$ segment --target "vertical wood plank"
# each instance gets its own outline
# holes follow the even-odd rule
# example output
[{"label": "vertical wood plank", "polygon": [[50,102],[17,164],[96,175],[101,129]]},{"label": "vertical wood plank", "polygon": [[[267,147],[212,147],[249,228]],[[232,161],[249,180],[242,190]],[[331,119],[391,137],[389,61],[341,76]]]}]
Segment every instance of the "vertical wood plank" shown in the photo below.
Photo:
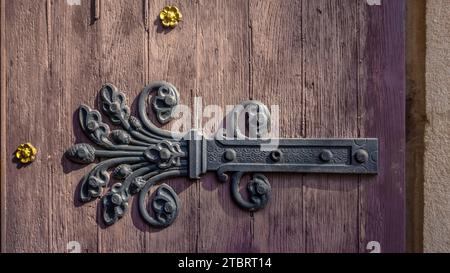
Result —
[{"label": "vertical wood plank", "polygon": [[95,97],[102,84],[100,76],[100,40],[101,35],[99,25],[93,23],[91,4],[91,0],[83,0],[80,5],[68,5],[66,1],[51,0],[47,2],[49,31],[49,59],[50,89],[40,91],[46,98],[45,104],[39,106],[46,111],[45,116],[46,123],[41,126],[35,125],[47,136],[45,140],[50,150],[45,151],[45,159],[51,185],[51,195],[42,198],[51,198],[52,202],[50,210],[51,240],[50,252],[70,252],[76,250],[67,245],[71,242],[78,242],[82,252],[98,252],[98,236],[97,227],[98,223],[97,200],[86,204],[80,202],[79,195],[80,180],[92,167],[72,163],[64,157],[64,152],[75,143],[84,142],[90,142],[81,130],[78,119],[78,107],[83,104],[95,106]]},{"label": "vertical wood plank", "polygon": [[[50,203],[52,194],[51,181],[51,168],[48,164],[47,159],[52,148],[47,141],[48,137],[47,131],[41,128],[52,128],[46,107],[47,101],[47,94],[44,90],[49,90],[49,50],[48,39],[47,8],[46,1],[17,1],[9,1],[5,2],[6,26],[6,36],[7,72],[8,114],[6,118],[8,126],[6,150],[7,161],[6,165],[5,197],[4,218],[8,220],[3,224],[6,232],[3,248],[3,252],[49,252],[50,221],[49,223]],[[19,169],[13,161],[13,154],[19,144],[31,142],[40,150],[36,161],[31,165]]]},{"label": "vertical wood plank", "polygon": [[[357,114],[358,102],[357,98],[358,68],[357,51],[358,47],[357,26],[358,20],[357,1],[337,1],[320,0],[316,1],[303,1],[304,65],[304,84],[306,117],[306,137],[328,138],[333,137],[358,137]],[[358,252],[358,176],[320,175],[306,175],[304,187],[305,223],[306,252]]]},{"label": "vertical wood plank", "polygon": [[[217,0],[200,0],[198,5],[197,36],[197,59],[198,67],[196,96],[201,97],[205,108],[210,105],[219,105],[225,115],[225,105],[232,106],[249,99],[250,84],[249,79],[249,41],[248,1],[236,0],[225,1]],[[251,252],[252,233],[252,221],[250,213],[240,210],[231,199],[229,183],[223,184],[219,183],[215,175],[211,173],[202,178],[201,182],[199,210],[200,211],[198,249],[199,252]],[[203,124],[209,119],[205,118]]]},{"label": "vertical wood plank", "polygon": [[[270,108],[273,104],[279,107],[280,115],[279,119],[280,137],[302,137],[304,128],[303,123],[304,100],[302,70],[303,61],[302,52],[302,5],[301,0],[282,1],[272,0],[266,1],[250,0],[249,8],[251,27],[251,66],[252,98],[263,102]],[[303,223],[303,176],[298,174],[274,174],[268,175],[272,188],[271,201],[265,209],[254,213],[254,232],[252,246],[252,251],[263,252],[304,252],[305,248],[304,242],[305,238]]]},{"label": "vertical wood plank", "polygon": [[5,216],[6,194],[5,196],[6,188],[6,179],[7,153],[6,148],[7,138],[6,131],[7,127],[6,120],[7,111],[6,109],[7,105],[6,82],[6,59],[5,36],[6,32],[5,29],[5,0],[0,0],[0,229],[1,233],[0,238],[0,252],[3,252],[6,238],[6,220]]},{"label": "vertical wood plank", "polygon": [[379,137],[379,175],[369,178],[365,177],[361,178],[360,201],[360,252],[367,252],[366,245],[372,241],[380,242],[381,252],[405,252],[405,179],[404,173],[405,161],[405,64],[405,0],[396,1],[383,1],[382,6],[375,6],[361,5],[359,12],[361,24],[361,47],[359,53],[361,61],[360,74],[361,117],[361,133],[364,137]]},{"label": "vertical wood plank", "polygon": [[[102,84],[108,83],[112,83],[125,93],[128,99],[127,103],[130,107],[136,99],[139,93],[146,84],[146,73],[147,62],[145,59],[145,52],[147,41],[147,37],[143,22],[144,7],[142,0],[101,0],[98,4],[97,10],[101,8],[101,14],[96,24],[100,24],[101,32],[101,74]],[[130,205],[129,210],[122,219],[110,227],[106,227],[103,222],[99,226],[99,252],[145,252],[145,225],[139,215],[138,208],[136,201],[138,198],[134,197],[129,200]],[[90,99],[94,103],[95,95]],[[99,213],[98,218],[102,218],[102,214]]]},{"label": "vertical wood plank", "polygon": [[[181,103],[187,106],[191,106],[191,98],[196,86],[196,45],[195,41],[197,13],[197,1],[192,0],[188,1],[178,0],[174,1],[164,0],[148,1],[149,26],[148,41],[148,81],[165,80],[175,85],[181,94]],[[180,212],[175,222],[168,228],[162,230],[152,229],[147,229],[146,238],[146,252],[195,252],[198,233],[198,219],[199,215],[198,206],[198,186],[192,181],[182,178],[162,181],[175,189],[181,201]],[[167,5],[174,5],[179,8],[183,16],[183,21],[174,29],[164,29],[159,20],[159,12]],[[170,130],[173,122],[163,128]],[[186,124],[185,130],[190,128],[191,124]]]}]

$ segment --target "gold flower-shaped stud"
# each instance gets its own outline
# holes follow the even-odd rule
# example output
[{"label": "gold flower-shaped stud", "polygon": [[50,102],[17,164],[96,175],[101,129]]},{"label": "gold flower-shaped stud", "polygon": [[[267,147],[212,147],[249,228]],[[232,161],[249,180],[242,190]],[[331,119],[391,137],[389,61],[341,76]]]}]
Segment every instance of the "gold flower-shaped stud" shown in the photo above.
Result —
[{"label": "gold flower-shaped stud", "polygon": [[36,148],[30,143],[25,143],[27,144],[23,144],[19,145],[16,151],[15,156],[17,160],[18,160],[23,164],[27,164],[33,162],[36,158],[37,152],[38,152]]},{"label": "gold flower-shaped stud", "polygon": [[166,27],[170,27],[172,28],[178,25],[182,18],[182,15],[178,8],[174,6],[166,6],[161,11],[159,16],[163,26]]}]

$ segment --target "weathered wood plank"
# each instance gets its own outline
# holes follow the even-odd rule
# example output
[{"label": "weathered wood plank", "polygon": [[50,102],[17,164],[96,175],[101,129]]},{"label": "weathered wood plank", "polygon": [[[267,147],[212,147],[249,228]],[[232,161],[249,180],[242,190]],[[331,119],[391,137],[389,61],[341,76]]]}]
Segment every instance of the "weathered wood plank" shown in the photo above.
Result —
[{"label": "weathered wood plank", "polygon": [[[90,142],[81,130],[78,120],[78,108],[82,103],[94,107],[96,95],[102,84],[100,77],[100,29],[98,24],[93,24],[93,19],[91,15],[91,1],[85,0],[79,5],[68,5],[66,1],[47,1],[48,15],[48,24],[50,89],[40,91],[46,98],[45,104],[40,105],[41,109],[46,109],[45,119],[49,122],[41,126],[37,125],[47,136],[45,141],[50,148],[45,158],[51,185],[51,195],[43,198],[51,200],[50,214],[51,236],[50,252],[69,252],[77,250],[67,245],[71,242],[78,242],[82,252],[98,252],[97,211],[97,201],[86,204],[80,203],[79,194],[80,179],[93,167],[74,164],[63,156],[65,150],[75,143],[82,142]],[[55,130],[50,137],[49,133],[51,129]]]},{"label": "weathered wood plank", "polygon": [[[358,137],[357,119],[358,111],[357,89],[358,77],[358,61],[357,57],[358,41],[356,29],[358,22],[357,1],[330,1],[326,0],[310,1],[305,0],[303,4],[302,24],[304,41],[304,74],[305,120],[306,137]],[[358,176],[318,175],[306,175],[304,181],[304,202],[305,240],[307,252],[358,252]]]},{"label": "weathered wood plank", "polygon": [[5,1],[1,0],[0,3],[0,228],[1,232],[0,239],[0,252],[3,252],[3,246],[5,245],[7,233],[6,230],[6,173],[7,160],[6,141],[7,136],[6,133],[7,124],[6,126],[6,117],[8,113],[6,109],[7,105],[6,84],[6,58],[5,37],[6,33],[5,20]]},{"label": "weathered wood plank", "polygon": [[360,69],[361,135],[369,137],[378,137],[380,142],[379,151],[379,175],[369,178],[365,177],[361,178],[360,201],[360,251],[364,252],[368,243],[372,241],[380,242],[381,252],[405,252],[405,246],[405,136],[405,0],[396,1],[383,1],[382,6],[370,6],[362,4],[359,11],[361,26],[361,47],[359,51],[359,57],[361,61]]},{"label": "weathered wood plank", "polygon": [[[249,98],[250,87],[249,82],[249,49],[250,42],[248,20],[248,2],[239,0],[226,1],[216,0],[200,0],[198,5],[197,36],[197,85],[196,96],[202,97],[204,106],[213,105],[221,106],[223,116],[226,105],[235,105]],[[250,213],[241,210],[231,201],[229,183],[223,184],[219,183],[214,174],[209,174],[201,179],[199,211],[200,210],[198,248],[198,252],[247,252],[251,251],[253,225]],[[207,121],[206,117],[203,124]]]},{"label": "weathered wood plank", "polygon": [[[48,143],[49,134],[41,128],[54,128],[52,121],[48,114],[47,101],[49,86],[49,55],[47,11],[46,1],[18,1],[9,1],[5,2],[6,26],[6,34],[5,38],[7,59],[7,110],[8,114],[6,120],[8,125],[6,149],[7,161],[6,166],[5,197],[4,218],[7,219],[3,226],[6,231],[3,248],[3,252],[49,252],[51,225],[50,220],[50,202],[53,194],[51,180],[51,166],[47,162],[53,151],[53,147]],[[32,142],[39,150],[39,155],[37,159],[32,165],[18,169],[13,161],[13,154],[20,143]]]},{"label": "weathered wood plank", "polygon": [[[274,120],[277,118],[272,110],[273,120],[279,123],[279,137],[303,137],[304,127],[304,102],[303,85],[302,30],[301,26],[302,8],[301,0],[283,1],[272,0],[266,1],[250,0],[249,10],[250,14],[251,38],[251,70],[252,98],[263,102],[269,107],[273,105],[279,107],[279,120]],[[252,251],[263,252],[303,252],[305,248],[305,237],[303,223],[303,176],[298,174],[273,174],[268,176],[272,187],[272,196],[267,208],[254,214],[254,231],[252,245]]]},{"label": "weathered wood plank", "polygon": [[[112,83],[125,93],[128,99],[128,105],[131,105],[146,84],[147,61],[145,57],[147,38],[143,20],[144,9],[143,0],[101,0],[101,4],[96,6],[96,24],[99,24],[101,31],[100,47],[101,55],[100,67],[102,84]],[[143,231],[146,226],[138,213],[137,198],[135,197],[130,200],[130,209],[123,218],[111,227],[107,227],[101,222],[99,230],[99,252],[145,252],[145,235]],[[100,212],[97,218],[102,219]],[[92,104],[96,96],[92,96]]]},{"label": "weathered wood plank", "polygon": [[6,59],[5,36],[6,32],[5,29],[5,0],[0,0],[0,228],[1,232],[0,239],[0,251],[3,252],[6,238],[6,218],[5,214],[6,200],[6,182],[7,150],[6,152],[7,135],[6,131],[7,127],[6,121],[7,111],[6,109],[7,105],[6,82]]},{"label": "weathered wood plank", "polygon": [[[197,6],[196,1],[186,1],[178,0],[174,1],[158,0],[156,1],[148,1],[148,17],[149,21],[148,44],[148,81],[165,80],[175,85],[181,94],[181,103],[187,106],[191,106],[192,94],[196,84],[196,42],[195,38],[196,32],[196,12]],[[163,230],[147,229],[146,238],[146,252],[195,252],[197,243],[199,210],[198,209],[198,185],[186,179],[171,179],[163,182],[173,187],[181,201],[181,208],[177,220],[168,228]],[[176,5],[183,14],[183,21],[173,30],[163,29],[158,18],[160,10],[167,4]],[[173,122],[163,128],[170,130]],[[191,126],[189,122],[183,130],[187,130]]]}]

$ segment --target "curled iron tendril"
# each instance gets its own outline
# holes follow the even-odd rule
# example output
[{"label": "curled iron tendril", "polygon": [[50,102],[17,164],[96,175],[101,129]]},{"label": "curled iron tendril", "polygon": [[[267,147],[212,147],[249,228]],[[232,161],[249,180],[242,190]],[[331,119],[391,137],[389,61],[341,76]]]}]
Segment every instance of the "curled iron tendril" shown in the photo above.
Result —
[{"label": "curled iron tendril", "polygon": [[[101,159],[81,181],[80,198],[84,203],[101,197],[103,208],[103,219],[106,225],[112,225],[124,216],[129,207],[129,199],[139,192],[139,211],[144,220],[152,227],[163,228],[173,224],[179,212],[180,202],[174,190],[166,183],[157,188],[149,207],[146,202],[151,188],[157,185],[159,181],[169,178],[187,176],[196,179],[199,173],[204,173],[206,169],[199,169],[193,165],[189,166],[188,161],[192,159],[193,163],[201,165],[195,156],[206,156],[206,154],[188,155],[188,151],[195,152],[200,148],[198,141],[189,142],[181,135],[162,130],[152,123],[147,114],[149,96],[153,91],[154,95],[150,103],[159,123],[164,124],[173,119],[174,109],[179,103],[179,93],[173,85],[165,82],[156,82],[144,88],[139,97],[138,106],[139,117],[131,116],[125,95],[112,84],[105,84],[100,91],[100,108],[113,125],[123,127],[112,131],[108,124],[103,121],[100,112],[82,104],[79,109],[79,120],[82,130],[96,146],[85,143],[76,144],[66,151],[66,156],[74,162],[81,164],[90,164]],[[267,204],[270,193],[270,185],[263,175],[255,174],[247,187],[250,201],[245,201],[239,193],[239,181],[243,172],[237,172],[232,176],[231,187],[232,195],[237,204],[242,208],[252,211],[262,208]],[[270,114],[266,106],[259,102],[249,101],[239,104],[233,112],[232,126],[236,125],[237,119],[244,110],[248,112],[249,119],[256,119],[259,125],[270,120]],[[228,180],[228,175],[224,173],[229,170],[225,168],[217,170],[220,179],[224,182]],[[258,137],[265,133],[266,127],[258,126],[251,129],[256,129]],[[234,129],[233,137],[243,136],[237,125]],[[102,192],[110,183],[111,177],[116,181],[106,193]],[[195,175],[190,173],[193,166]]]},{"label": "curled iron tendril", "polygon": [[264,208],[267,204],[270,198],[271,186],[266,176],[262,174],[257,173],[253,174],[252,178],[247,185],[247,192],[249,196],[249,201],[246,201],[242,196],[239,189],[240,181],[244,172],[237,172],[233,174],[231,184],[231,191],[233,199],[240,207],[250,211],[256,211]]},{"label": "curled iron tendril", "polygon": [[[101,109],[113,125],[121,126],[121,129],[111,131],[109,125],[103,122],[100,112],[83,104],[79,109],[79,120],[82,130],[96,146],[85,143],[76,144],[66,151],[66,156],[74,162],[81,164],[90,164],[95,162],[96,158],[101,159],[81,181],[80,198],[85,203],[97,198],[102,198],[103,210],[103,219],[106,225],[112,225],[122,218],[128,209],[130,196],[140,192],[140,213],[149,225],[156,227],[165,227],[172,224],[178,214],[179,206],[179,200],[174,190],[169,186],[165,184],[158,187],[152,202],[152,211],[154,216],[150,215],[145,204],[146,196],[151,187],[156,185],[160,181],[169,177],[182,176],[187,168],[186,158],[187,154],[186,148],[178,136],[159,128],[152,123],[147,115],[147,102],[151,93],[155,92],[152,105],[159,122],[163,124],[171,120],[174,108],[179,104],[179,93],[173,85],[165,82],[156,82],[144,88],[139,99],[139,117],[131,116],[130,109],[127,105],[126,96],[111,84],[106,84],[100,91],[100,101]],[[107,193],[103,195],[103,190],[109,185],[111,175],[116,182]]]}]

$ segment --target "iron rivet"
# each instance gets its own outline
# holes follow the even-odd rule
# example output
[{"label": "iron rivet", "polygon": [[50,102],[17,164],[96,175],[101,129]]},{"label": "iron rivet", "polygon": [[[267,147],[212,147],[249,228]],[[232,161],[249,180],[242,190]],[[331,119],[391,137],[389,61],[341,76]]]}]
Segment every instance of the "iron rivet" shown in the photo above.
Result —
[{"label": "iron rivet", "polygon": [[267,187],[263,185],[258,185],[256,188],[256,190],[259,195],[263,195],[267,193]]},{"label": "iron rivet", "polygon": [[162,149],[160,152],[160,158],[164,160],[170,159],[171,153],[168,149]]},{"label": "iron rivet", "polygon": [[86,156],[88,153],[86,150],[87,149],[81,148],[76,152],[76,153],[78,157],[82,158]]},{"label": "iron rivet", "polygon": [[95,131],[98,127],[98,126],[97,122],[93,121],[89,121],[88,123],[87,121],[87,129],[91,131]]},{"label": "iron rivet", "polygon": [[120,205],[122,202],[122,196],[121,198],[120,194],[113,194],[111,198],[111,202],[116,205]]},{"label": "iron rivet", "polygon": [[271,152],[270,156],[273,161],[278,162],[281,160],[282,155],[281,151],[277,150],[272,152]]},{"label": "iron rivet", "polygon": [[232,149],[229,149],[225,151],[224,156],[225,160],[230,161],[231,161],[235,160],[236,156],[236,152]]},{"label": "iron rivet", "polygon": [[320,159],[324,162],[330,162],[333,158],[333,153],[329,150],[323,150],[320,154]]},{"label": "iron rivet", "polygon": [[164,206],[164,211],[167,213],[172,213],[174,210],[174,208],[172,204],[170,203],[166,203]]},{"label": "iron rivet", "polygon": [[356,152],[354,156],[356,161],[361,164],[367,162],[369,158],[369,155],[367,151],[362,149],[361,149],[357,151]]},{"label": "iron rivet", "polygon": [[170,106],[175,106],[177,103],[174,97],[170,96],[166,96],[164,100],[165,103]]},{"label": "iron rivet", "polygon": [[116,112],[120,109],[120,105],[117,103],[112,103],[110,106],[110,111],[112,112]]}]

